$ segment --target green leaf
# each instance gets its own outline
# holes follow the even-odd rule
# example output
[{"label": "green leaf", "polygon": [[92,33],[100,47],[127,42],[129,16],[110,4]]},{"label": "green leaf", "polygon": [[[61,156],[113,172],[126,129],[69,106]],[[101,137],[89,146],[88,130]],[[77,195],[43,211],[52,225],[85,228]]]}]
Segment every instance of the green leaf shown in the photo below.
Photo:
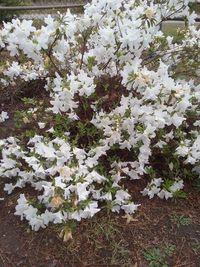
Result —
[{"label": "green leaf", "polygon": [[89,71],[92,71],[92,69],[95,64],[95,56],[90,56],[92,57],[88,57],[88,59],[87,66]]}]

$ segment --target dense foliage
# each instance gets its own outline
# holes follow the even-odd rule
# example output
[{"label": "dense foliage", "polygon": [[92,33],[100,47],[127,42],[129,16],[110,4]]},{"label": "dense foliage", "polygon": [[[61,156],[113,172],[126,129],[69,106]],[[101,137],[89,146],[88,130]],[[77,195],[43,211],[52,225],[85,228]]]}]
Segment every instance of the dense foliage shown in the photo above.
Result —
[{"label": "dense foliage", "polygon": [[[29,124],[33,120],[38,121],[38,128],[29,132],[30,138],[21,134],[16,137],[9,137],[0,141],[2,156],[0,167],[0,176],[10,182],[5,184],[5,189],[9,194],[16,188],[22,188],[30,184],[37,192],[31,199],[21,194],[17,205],[15,214],[28,221],[36,232],[40,227],[44,228],[50,223],[63,223],[73,220],[79,221],[83,218],[90,218],[103,208],[118,213],[122,211],[128,214],[134,213],[140,204],[134,202],[134,188],[138,179],[145,179],[146,186],[141,193],[150,198],[157,196],[163,199],[186,197],[183,191],[185,179],[199,179],[200,138],[199,134],[200,90],[199,79],[200,31],[195,24],[196,13],[190,14],[187,0],[142,1],[116,0],[93,0],[85,9],[83,17],[78,17],[69,13],[54,18],[47,16],[45,23],[39,30],[35,28],[32,21],[13,20],[12,23],[6,23],[0,33],[0,47],[8,51],[13,59],[7,62],[2,71],[1,82],[4,87],[22,82],[39,81],[50,95],[50,106],[40,118],[39,114],[41,106],[29,110],[21,116],[22,123]],[[179,38],[166,37],[160,29],[161,22],[173,16],[183,16],[188,19],[185,28],[177,33]]]},{"label": "dense foliage", "polygon": [[[9,21],[13,19],[13,18],[17,16],[18,12],[14,11],[2,11],[1,9],[0,16],[0,22],[3,21]],[[1,5],[4,6],[15,6],[22,5],[23,3],[23,1],[21,0],[0,0],[0,7]]]}]

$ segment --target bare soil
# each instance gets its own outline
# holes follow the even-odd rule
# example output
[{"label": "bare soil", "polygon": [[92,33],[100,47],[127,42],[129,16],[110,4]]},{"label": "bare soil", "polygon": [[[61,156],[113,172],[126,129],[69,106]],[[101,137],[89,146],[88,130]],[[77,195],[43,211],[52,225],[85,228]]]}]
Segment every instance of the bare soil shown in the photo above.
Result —
[{"label": "bare soil", "polygon": [[[134,216],[134,220],[127,224],[125,219],[120,215],[106,214],[102,212],[96,217],[89,221],[82,221],[77,227],[73,235],[73,239],[67,243],[63,243],[58,235],[61,228],[55,226],[51,226],[47,229],[36,232],[31,231],[26,222],[21,222],[19,217],[14,216],[15,207],[17,198],[20,194],[20,190],[8,196],[3,191],[3,181],[0,181],[0,197],[6,198],[0,204],[0,266],[5,267],[34,267],[38,266],[45,267],[60,267],[113,266],[130,266],[145,267],[149,266],[143,257],[143,250],[150,247],[160,247],[167,243],[175,245],[175,252],[168,260],[169,266],[178,267],[200,267],[200,252],[193,250],[192,244],[195,242],[200,242],[200,217],[199,213],[200,199],[198,194],[192,190],[191,186],[187,184],[188,198],[175,203],[168,201],[162,201],[158,199],[149,200],[139,195],[139,188],[142,184],[133,185],[136,193],[132,195],[137,202],[142,204],[139,210]],[[178,227],[171,219],[172,214],[183,215],[191,219],[191,223],[187,226],[183,226]],[[27,189],[26,195],[30,195],[30,189]],[[120,247],[126,252],[120,251]]]}]

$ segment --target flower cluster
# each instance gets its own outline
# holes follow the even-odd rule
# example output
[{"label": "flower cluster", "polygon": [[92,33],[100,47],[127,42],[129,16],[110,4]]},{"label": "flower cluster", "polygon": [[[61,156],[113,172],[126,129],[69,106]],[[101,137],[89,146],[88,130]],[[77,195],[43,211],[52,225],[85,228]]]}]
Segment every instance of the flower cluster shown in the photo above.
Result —
[{"label": "flower cluster", "polygon": [[[169,181],[168,180],[166,184],[164,184],[165,186],[162,190],[160,187],[163,182],[164,182],[162,178],[156,178],[158,179],[153,179],[143,191],[141,192],[143,196],[148,195],[150,199],[154,197],[154,195],[156,195],[162,199],[166,198],[164,199],[172,198],[174,193],[183,189],[183,180],[176,180],[169,183]],[[169,184],[168,188],[166,188],[166,185]]]},{"label": "flower cluster", "polygon": [[[34,230],[45,227],[50,223],[63,223],[70,220],[79,221],[83,218],[90,218],[102,209],[106,208],[114,212],[123,211],[128,214],[134,213],[140,204],[134,203],[134,196],[126,185],[126,179],[134,184],[134,180],[151,178],[146,187],[141,193],[151,198],[156,195],[162,199],[182,196],[183,180],[193,172],[200,173],[199,162],[200,145],[199,130],[200,123],[199,118],[200,86],[195,78],[187,76],[187,71],[181,74],[182,68],[197,71],[196,54],[199,58],[200,30],[194,25],[195,14],[190,14],[187,0],[153,1],[149,6],[149,1],[107,0],[93,0],[91,4],[86,4],[83,16],[79,17],[68,12],[64,15],[58,14],[57,18],[47,17],[39,29],[33,26],[33,21],[17,20],[5,24],[0,33],[0,48],[8,50],[14,59],[5,66],[0,81],[5,86],[15,82],[45,81],[45,87],[41,88],[49,93],[49,108],[45,110],[44,121],[38,120],[38,129],[28,141],[12,137],[0,141],[2,156],[0,164],[0,176],[11,182],[5,184],[5,189],[9,194],[16,188],[23,188],[30,184],[37,193],[33,198],[21,194],[16,207],[16,214],[27,220]],[[163,20],[175,16],[187,16],[187,26],[181,34],[181,38],[166,37],[160,27]],[[188,51],[192,51],[191,59],[186,58]]]}]

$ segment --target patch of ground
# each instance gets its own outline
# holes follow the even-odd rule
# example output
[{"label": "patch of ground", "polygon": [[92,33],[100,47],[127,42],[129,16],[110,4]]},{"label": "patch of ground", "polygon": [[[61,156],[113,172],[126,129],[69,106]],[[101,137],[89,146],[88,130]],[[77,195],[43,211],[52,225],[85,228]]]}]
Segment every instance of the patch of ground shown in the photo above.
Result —
[{"label": "patch of ground", "polygon": [[[8,196],[3,191],[3,181],[1,181],[0,193],[0,197],[5,199],[0,202],[0,267],[7,267],[17,266],[24,267],[61,267],[65,266],[69,267],[104,266],[117,266],[144,267],[151,266],[149,262],[144,260],[143,254],[145,249],[160,248],[167,244],[174,245],[174,251],[172,255],[166,259],[170,267],[196,267],[200,266],[200,252],[199,248],[200,240],[200,217],[199,213],[200,199],[198,193],[194,192],[188,184],[187,187],[188,195],[187,199],[179,200],[175,203],[170,201],[162,201],[158,199],[149,200],[143,197],[141,199],[138,192],[139,186],[135,186],[136,193],[132,195],[141,206],[132,219],[127,225],[127,221],[122,214],[118,215],[108,214],[102,212],[97,216],[90,220],[81,222],[76,228],[73,234],[73,240],[64,243],[58,236],[63,227],[52,226],[47,229],[36,232],[32,232],[26,222],[21,222],[19,217],[14,216],[16,201],[21,191],[19,190]],[[181,216],[188,219],[186,224],[183,220],[178,221]],[[30,189],[27,189],[26,195],[30,195]],[[165,266],[161,264],[156,266]]]}]

